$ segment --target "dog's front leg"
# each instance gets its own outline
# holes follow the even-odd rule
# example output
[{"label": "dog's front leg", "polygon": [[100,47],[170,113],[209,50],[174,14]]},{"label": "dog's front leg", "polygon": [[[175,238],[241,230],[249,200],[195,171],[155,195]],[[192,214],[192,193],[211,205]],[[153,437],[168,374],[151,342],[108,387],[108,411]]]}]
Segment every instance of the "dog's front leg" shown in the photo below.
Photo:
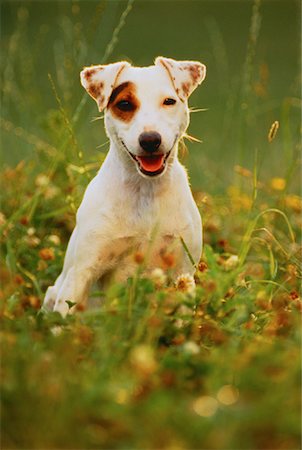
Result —
[{"label": "dog's front leg", "polygon": [[59,292],[62,286],[69,269],[73,266],[75,260],[74,256],[76,245],[78,231],[76,226],[70,238],[67,248],[65,256],[63,269],[62,271],[56,280],[54,285],[49,287],[47,289],[43,303],[43,309],[50,311],[54,310],[54,306],[58,297]]},{"label": "dog's front leg", "polygon": [[[66,316],[68,312],[73,312],[77,304],[86,305],[87,299],[92,282],[95,280],[94,271],[90,268],[81,266],[77,264],[69,269],[65,277],[61,287],[58,293],[54,307],[54,311],[60,312],[62,316]],[[67,304],[68,300],[76,304],[72,308]]]},{"label": "dog's front leg", "polygon": [[54,311],[58,311],[64,316],[69,312],[74,312],[76,305],[69,309],[68,301],[85,306],[87,301],[91,285],[107,271],[111,263],[105,250],[107,241],[94,227],[85,228],[85,225],[82,227],[77,226],[77,233],[72,245],[69,245],[64,264],[63,274],[64,278],[60,284],[54,307]]}]

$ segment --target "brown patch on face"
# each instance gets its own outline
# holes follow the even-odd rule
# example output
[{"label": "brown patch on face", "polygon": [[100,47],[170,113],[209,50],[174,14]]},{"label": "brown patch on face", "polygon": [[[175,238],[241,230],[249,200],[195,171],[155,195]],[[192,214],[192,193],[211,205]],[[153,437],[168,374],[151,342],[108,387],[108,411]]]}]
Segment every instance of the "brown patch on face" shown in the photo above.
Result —
[{"label": "brown patch on face", "polygon": [[[113,90],[109,100],[107,108],[110,110],[115,117],[124,122],[130,122],[139,108],[140,107],[140,103],[136,95],[136,88],[134,83],[130,82],[124,82]],[[128,102],[128,105],[125,103]],[[121,102],[125,102],[124,104]]]}]

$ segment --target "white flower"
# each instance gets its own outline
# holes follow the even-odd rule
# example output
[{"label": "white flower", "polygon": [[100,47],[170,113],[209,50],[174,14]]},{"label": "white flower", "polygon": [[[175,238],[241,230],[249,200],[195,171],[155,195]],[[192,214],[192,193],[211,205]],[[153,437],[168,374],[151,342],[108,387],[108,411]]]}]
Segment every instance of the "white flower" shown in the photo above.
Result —
[{"label": "white flower", "polygon": [[48,239],[48,241],[55,245],[60,245],[61,241],[59,236],[57,235],[49,235],[47,239]]},{"label": "white flower", "polygon": [[151,281],[152,280],[157,288],[163,287],[165,284],[167,280],[167,277],[163,270],[160,268],[154,268],[150,274]]},{"label": "white flower", "polygon": [[36,186],[40,187],[44,187],[48,185],[50,180],[48,176],[44,174],[39,174],[36,178],[35,182]]},{"label": "white flower", "polygon": [[192,275],[188,274],[183,274],[179,276],[178,276],[176,280],[176,289],[189,294],[194,295],[196,286],[195,285],[194,277]]},{"label": "white flower", "polygon": [[188,341],[183,345],[183,349],[185,353],[188,353],[194,355],[198,354],[200,351],[200,347],[193,341]]},{"label": "white flower", "polygon": [[236,255],[232,255],[224,262],[224,266],[227,270],[231,270],[237,267],[239,260],[238,256]]}]

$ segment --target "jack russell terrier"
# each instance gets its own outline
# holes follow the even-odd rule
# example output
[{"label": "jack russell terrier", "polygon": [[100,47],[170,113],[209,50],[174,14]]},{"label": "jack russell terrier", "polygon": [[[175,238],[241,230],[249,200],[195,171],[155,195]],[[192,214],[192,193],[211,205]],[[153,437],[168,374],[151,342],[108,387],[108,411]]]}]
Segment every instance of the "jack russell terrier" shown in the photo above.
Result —
[{"label": "jack russell terrier", "polygon": [[187,273],[193,275],[202,252],[202,229],[201,218],[190,189],[186,171],[178,159],[178,143],[185,133],[189,123],[188,97],[205,78],[207,68],[197,61],[177,61],[163,57],[157,57],[154,65],[147,67],[134,67],[124,61],[106,65],[98,65],[84,68],[81,73],[81,83],[88,93],[97,103],[99,111],[105,110],[105,128],[110,140],[110,149],[98,173],[88,186],[76,217],[76,225],[69,242],[62,271],[54,285],[47,289],[43,307],[59,312],[64,316],[77,307],[69,308],[68,301],[85,305],[92,284],[96,281],[114,280],[121,281],[134,274],[138,267],[133,254],[144,255],[144,273],[148,275],[154,268],[162,267],[168,254],[173,256],[171,271],[175,277]]}]

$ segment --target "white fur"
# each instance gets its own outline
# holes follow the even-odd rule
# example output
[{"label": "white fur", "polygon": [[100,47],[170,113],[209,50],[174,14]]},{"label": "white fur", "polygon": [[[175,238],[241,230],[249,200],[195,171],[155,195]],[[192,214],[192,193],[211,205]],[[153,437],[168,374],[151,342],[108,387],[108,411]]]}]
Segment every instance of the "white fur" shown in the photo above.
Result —
[{"label": "white fur", "polygon": [[[67,300],[85,304],[92,283],[110,274],[116,280],[124,280],[135,272],[137,266],[132,255],[138,251],[146,255],[146,273],[158,266],[159,254],[163,248],[171,249],[179,256],[173,269],[175,276],[185,273],[193,274],[195,270],[180,241],[180,236],[184,240],[195,262],[199,261],[202,248],[202,228],[200,215],[191,193],[186,172],[177,157],[178,143],[189,123],[189,115],[187,99],[177,93],[171,72],[160,62],[166,58],[156,59],[156,66],[137,68],[121,62],[120,72],[116,63],[114,67],[116,78],[112,80],[112,65],[94,67],[102,67],[102,75],[107,91],[105,99],[95,98],[99,105],[108,102],[112,88],[128,80],[136,85],[136,94],[140,102],[140,108],[130,123],[123,122],[113,116],[109,108],[105,112],[105,127],[110,140],[110,148],[104,163],[96,176],[87,187],[83,200],[77,212],[76,225],[69,242],[65,258],[63,270],[53,286],[48,288],[44,302],[45,307],[60,312],[64,317],[69,311]],[[161,150],[165,154],[170,153],[163,173],[155,177],[150,177],[141,173],[137,164],[129,154],[139,155],[141,151],[138,140],[140,133],[151,130],[158,132],[162,138]],[[162,107],[162,99],[167,97],[177,98],[177,103],[172,107]],[[174,64],[190,64],[190,62],[177,62],[172,60]],[[82,71],[82,84],[87,88]],[[202,81],[198,80],[192,90]]]}]

